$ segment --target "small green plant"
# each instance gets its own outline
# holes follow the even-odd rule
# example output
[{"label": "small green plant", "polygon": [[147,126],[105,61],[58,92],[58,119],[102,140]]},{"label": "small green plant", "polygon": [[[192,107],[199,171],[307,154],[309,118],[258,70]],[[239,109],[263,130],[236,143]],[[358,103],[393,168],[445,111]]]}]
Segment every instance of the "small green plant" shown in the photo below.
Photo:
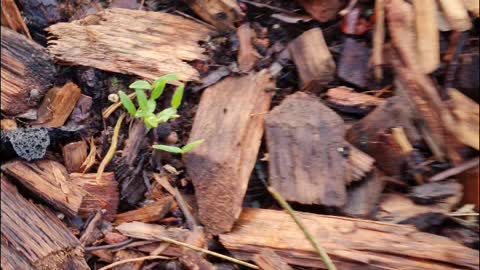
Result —
[{"label": "small green plant", "polygon": [[193,150],[199,146],[205,141],[203,140],[198,140],[184,146],[181,148],[173,146],[165,145],[155,145],[151,146],[155,149],[156,149],[172,153],[176,154],[180,154],[183,156],[187,153]]},{"label": "small green plant", "polygon": [[[182,83],[179,84],[171,100],[171,107],[163,110],[156,114],[155,111],[157,106],[156,101],[163,93],[166,85],[174,81],[178,81],[178,78],[176,74],[168,74],[157,79],[152,85],[148,82],[143,80],[136,81],[128,87],[131,88],[135,91],[137,102],[139,107],[136,108],[132,100],[122,91],[118,92],[121,102],[130,115],[136,118],[144,119],[143,120],[147,128],[154,128],[163,123],[165,123],[172,119],[179,117],[177,113],[178,109],[182,101],[185,85]],[[151,91],[149,99],[144,91],[146,91]]]}]

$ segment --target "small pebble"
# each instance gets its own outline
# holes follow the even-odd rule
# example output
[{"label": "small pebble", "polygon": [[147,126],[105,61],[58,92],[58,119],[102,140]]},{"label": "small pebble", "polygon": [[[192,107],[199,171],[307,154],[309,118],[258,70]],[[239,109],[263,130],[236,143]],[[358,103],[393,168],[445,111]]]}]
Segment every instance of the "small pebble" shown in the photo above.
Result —
[{"label": "small pebble", "polygon": [[119,96],[116,94],[113,93],[108,95],[108,100],[113,103],[115,103],[119,101]]}]

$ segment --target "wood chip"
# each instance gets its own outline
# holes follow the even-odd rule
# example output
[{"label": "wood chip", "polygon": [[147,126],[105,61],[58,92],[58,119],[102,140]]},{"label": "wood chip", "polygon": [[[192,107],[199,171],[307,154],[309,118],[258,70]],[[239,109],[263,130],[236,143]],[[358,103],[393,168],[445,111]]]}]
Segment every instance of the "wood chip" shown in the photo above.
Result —
[{"label": "wood chip", "polygon": [[325,100],[327,101],[328,105],[333,107],[338,110],[350,113],[356,113],[365,114],[369,112],[376,107],[386,102],[385,99],[376,97],[374,96],[356,92],[351,88],[342,86],[339,87],[328,89],[325,95]]},{"label": "wood chip", "polygon": [[146,206],[133,210],[116,215],[115,222],[116,225],[121,225],[119,224],[135,221],[144,222],[148,223],[149,222],[155,222],[160,220],[170,211],[173,201],[173,197],[167,196]]},{"label": "wood chip", "polygon": [[375,211],[383,190],[386,183],[386,176],[382,172],[375,168],[365,178],[358,182],[353,184],[349,187],[347,192],[348,196],[347,203],[343,209],[343,210],[347,216],[358,218],[367,218],[371,216]]},{"label": "wood chip", "polygon": [[253,260],[261,269],[266,270],[293,270],[293,268],[288,265],[279,255],[272,250],[268,249],[263,249],[260,253],[256,254],[253,258]]},{"label": "wood chip", "polygon": [[158,240],[158,237],[167,237],[179,241],[184,242],[188,237],[191,233],[189,230],[175,227],[168,228],[165,226],[153,224],[149,224],[140,222],[132,222],[128,223],[124,223],[116,227],[117,230],[123,234],[129,237],[137,238],[147,240]]},{"label": "wood chip", "polygon": [[251,70],[255,65],[258,61],[261,56],[260,55],[255,48],[252,43],[252,39],[255,32],[250,28],[249,23],[244,23],[239,27],[237,31],[237,35],[239,40],[239,49],[237,59],[239,67],[239,70],[243,72],[247,72]]},{"label": "wood chip", "polygon": [[472,24],[466,8],[464,4],[463,0],[439,0],[440,5],[445,16],[451,28],[457,31],[461,32],[466,31],[472,28]]},{"label": "wood chip", "polygon": [[478,124],[480,120],[479,112],[480,108],[479,104],[455,89],[450,88],[448,91],[449,101],[453,118],[454,118],[454,125],[448,125],[447,127],[456,137],[461,142],[477,150],[480,150],[480,129]]},{"label": "wood chip", "polygon": [[62,147],[64,162],[66,168],[69,173],[77,172],[81,172],[81,167],[87,157],[87,145],[85,141],[80,141],[78,142],[73,142],[66,145]]},{"label": "wood chip", "polygon": [[205,60],[204,51],[197,42],[206,40],[213,31],[202,25],[181,17],[161,12],[152,12],[112,8],[80,20],[70,23],[59,23],[51,26],[47,29],[50,33],[49,46],[49,51],[58,60],[68,64],[88,66],[104,70],[126,74],[134,74],[149,79],[154,80],[167,73],[176,73],[181,80],[199,80],[199,72],[185,62],[196,60]]},{"label": "wood chip", "polygon": [[14,0],[1,0],[1,8],[2,6],[1,12],[2,16],[1,17],[1,25],[9,28],[28,37],[31,40],[31,35],[17,6]]}]

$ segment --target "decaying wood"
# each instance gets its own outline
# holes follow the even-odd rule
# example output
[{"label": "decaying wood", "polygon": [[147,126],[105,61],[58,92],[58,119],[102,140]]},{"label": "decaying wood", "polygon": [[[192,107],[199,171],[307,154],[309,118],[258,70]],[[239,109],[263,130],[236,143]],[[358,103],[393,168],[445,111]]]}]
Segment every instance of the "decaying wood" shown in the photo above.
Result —
[{"label": "decaying wood", "polygon": [[293,268],[288,265],[278,254],[273,251],[269,249],[262,249],[261,252],[255,255],[252,260],[262,269],[265,270],[292,270]]},{"label": "decaying wood", "polygon": [[455,196],[456,198],[455,202],[459,202],[463,194],[462,191],[462,185],[454,181],[442,181],[444,182],[429,183],[413,187],[408,195],[415,203],[425,205],[431,204],[435,204],[446,199],[450,197]]},{"label": "decaying wood", "polygon": [[181,17],[161,12],[152,12],[114,8],[106,10],[81,20],[70,23],[59,23],[51,26],[47,29],[51,35],[49,42],[49,51],[58,60],[68,64],[88,66],[109,71],[127,74],[134,74],[149,79],[154,80],[163,75],[170,73],[176,73],[181,80],[199,80],[199,73],[185,61],[206,59],[198,42],[206,39],[214,31],[202,25]]},{"label": "decaying wood", "polygon": [[384,0],[375,0],[375,14],[376,20],[374,28],[373,42],[372,55],[372,62],[374,70],[374,75],[377,80],[383,79],[383,46],[385,38],[385,11],[384,4],[385,6]]},{"label": "decaying wood", "polygon": [[1,178],[1,214],[2,218],[1,227],[1,267],[5,270],[25,270],[74,269],[85,270],[90,269],[83,258],[83,249],[80,243],[64,224],[51,212],[47,209],[41,208],[21,196],[13,185],[3,176]]},{"label": "decaying wood", "polygon": [[[328,252],[338,269],[362,269],[368,265],[368,269],[403,269],[432,270],[479,269],[478,251],[467,248],[447,238],[431,234],[419,232],[411,226],[390,224],[378,222],[340,217],[318,215],[296,212],[316,238],[320,239],[323,246]],[[323,263],[295,223],[288,214],[282,211],[261,209],[244,209],[232,233],[220,234],[220,240],[223,245],[238,258],[249,259],[264,248],[271,248],[289,264],[311,267],[325,268]]]},{"label": "decaying wood", "polygon": [[301,88],[312,85],[312,87],[325,85],[334,79],[335,69],[335,64],[323,36],[321,28],[314,28],[307,31],[291,42],[288,46],[290,53],[297,68],[299,76],[301,80]]},{"label": "decaying wood", "polygon": [[448,91],[449,101],[453,118],[454,118],[454,125],[447,125],[447,127],[456,137],[460,141],[464,144],[474,148],[480,151],[480,129],[478,123],[480,122],[479,109],[479,104],[469,98],[457,90],[450,88]]},{"label": "decaying wood", "polygon": [[199,208],[199,218],[209,231],[215,234],[221,232],[229,231],[241,211],[241,207],[251,173],[255,163],[264,129],[263,125],[264,113],[268,111],[272,95],[270,91],[275,85],[266,69],[259,72],[241,77],[230,77],[205,90],[202,96],[195,118],[189,140],[191,142],[202,139],[204,143],[186,156],[186,165],[188,173],[192,179]]},{"label": "decaying wood", "polygon": [[236,0],[184,0],[197,15],[220,30],[227,31],[235,29],[234,23],[240,20],[244,15],[240,8]]},{"label": "decaying wood", "polygon": [[55,76],[55,68],[49,56],[43,47],[32,41],[26,37],[2,26],[1,31],[1,60],[1,112],[10,115],[17,115],[23,113],[32,108],[35,108],[44,95],[51,87]]},{"label": "decaying wood", "polygon": [[343,209],[343,210],[347,216],[359,218],[368,218],[375,210],[377,204],[380,198],[385,185],[385,177],[382,172],[375,168],[362,180],[357,183],[353,183],[348,189],[348,196],[347,203]]},{"label": "decaying wood", "polygon": [[374,96],[356,92],[351,88],[342,86],[340,87],[332,88],[327,91],[325,95],[325,100],[327,101],[328,105],[342,111],[349,113],[358,113],[365,114],[369,112],[376,107],[386,102],[385,99],[376,97]]},{"label": "decaying wood", "polygon": [[418,62],[422,70],[426,75],[436,70],[440,63],[440,42],[439,31],[437,22],[438,12],[437,5],[435,0],[415,0],[413,2],[415,13],[416,33],[417,39],[416,39]]},{"label": "decaying wood", "polygon": [[334,19],[337,17],[338,13],[345,4],[345,0],[297,0],[311,16],[320,22],[326,22]]},{"label": "decaying wood", "polygon": [[158,237],[167,237],[179,241],[184,242],[188,237],[192,233],[189,230],[175,227],[168,228],[162,225],[150,224],[139,222],[132,222],[128,223],[124,223],[116,227],[117,230],[123,234],[129,237],[147,240],[158,240]]},{"label": "decaying wood", "polygon": [[55,87],[48,91],[43,100],[38,110],[38,118],[34,126],[37,127],[59,127],[63,126],[75,107],[75,106],[81,95],[81,91],[79,87],[75,84],[70,82],[66,84],[61,88]]},{"label": "decaying wood", "polygon": [[472,28],[472,24],[466,8],[462,0],[439,0],[440,5],[450,27],[455,30],[460,32],[468,30]]},{"label": "decaying wood", "polygon": [[57,209],[67,215],[72,217],[76,216],[80,208],[82,201],[85,196],[85,192],[78,183],[70,178],[67,171],[63,165],[55,161],[49,160],[41,160],[34,162],[14,161],[3,164],[1,168],[3,172],[11,176],[36,195],[42,199],[54,208]]},{"label": "decaying wood", "polygon": [[252,43],[252,39],[254,34],[253,30],[250,28],[249,23],[244,23],[239,27],[237,31],[237,35],[239,40],[239,49],[238,53],[237,60],[239,66],[239,70],[243,72],[247,72],[251,70],[255,65],[261,56],[260,55],[255,48]]},{"label": "decaying wood", "polygon": [[29,31],[14,0],[1,0],[1,25],[8,27],[13,30],[26,36],[31,39],[31,36]]},{"label": "decaying wood", "polygon": [[101,209],[105,209],[104,219],[109,221],[113,220],[116,214],[119,203],[119,199],[118,184],[113,173],[109,172],[102,173],[102,177],[98,182],[96,178],[96,173],[86,173],[88,174],[74,173],[70,174],[72,181],[78,183],[86,193],[80,206],[78,215],[83,218],[87,218],[98,210]]},{"label": "decaying wood", "polygon": [[401,148],[396,142],[390,133],[391,128],[398,127],[403,127],[408,138],[411,143],[417,143],[421,138],[417,131],[413,122],[413,116],[412,112],[408,107],[405,100],[401,97],[394,97],[386,100],[386,103],[378,107],[361,120],[355,123],[347,132],[346,139],[361,150],[371,156],[377,161],[376,166],[388,175],[401,175],[403,170],[402,165],[406,160],[406,156],[403,152]]},{"label": "decaying wood", "polygon": [[161,220],[170,210],[172,206],[173,202],[173,197],[167,196],[146,206],[130,211],[119,214],[117,214],[115,220],[115,224],[119,225],[120,224],[135,221],[144,222],[148,223],[149,222],[155,222]]},{"label": "decaying wood", "polygon": [[80,141],[76,142],[73,142],[66,145],[62,148],[64,163],[66,168],[69,173],[78,172],[82,172],[81,167],[83,163],[87,157],[87,145],[85,141]]},{"label": "decaying wood", "polygon": [[[356,179],[361,178],[363,169],[369,171],[372,167],[373,160],[367,156],[365,160],[360,150],[355,150],[349,153],[349,148],[353,148],[344,139],[345,129],[343,121],[336,113],[324,105],[316,98],[302,92],[298,92],[289,96],[278,106],[273,109],[266,118],[266,134],[269,157],[270,184],[288,201],[293,201],[305,204],[318,204],[341,207],[346,203],[346,184]],[[349,159],[349,154],[353,154],[353,158]]]}]

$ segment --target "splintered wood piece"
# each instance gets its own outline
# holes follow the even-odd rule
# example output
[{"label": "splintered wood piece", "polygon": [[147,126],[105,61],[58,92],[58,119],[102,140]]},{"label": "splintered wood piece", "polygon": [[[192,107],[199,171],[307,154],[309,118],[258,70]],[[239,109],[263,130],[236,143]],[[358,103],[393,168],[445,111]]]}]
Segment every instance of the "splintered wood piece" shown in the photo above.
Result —
[{"label": "splintered wood piece", "polygon": [[299,76],[301,80],[301,87],[303,88],[312,84],[312,87],[319,86],[324,86],[334,79],[335,69],[335,63],[331,54],[327,46],[320,28],[314,28],[305,32],[290,43],[288,46],[290,53],[297,68]]},{"label": "splintered wood piece", "polygon": [[57,269],[74,269],[85,270],[90,269],[86,263],[83,254],[83,249],[80,243],[64,224],[49,210],[38,206],[27,200],[19,194],[15,186],[13,185],[2,174],[1,179],[1,215],[2,219],[1,224],[1,267],[5,270],[31,270],[36,269],[40,270]]},{"label": "splintered wood piece", "polygon": [[83,163],[87,157],[87,145],[85,141],[81,141],[77,142],[73,142],[66,145],[62,148],[64,163],[68,172],[70,173],[77,172],[82,172],[81,167]]},{"label": "splintered wood piece", "polygon": [[275,83],[266,69],[259,72],[241,77],[230,77],[205,90],[202,96],[195,118],[190,136],[189,142],[203,139],[205,143],[186,155],[186,166],[188,173],[192,179],[199,208],[199,219],[212,234],[229,231],[241,211],[241,207],[251,173],[255,164],[263,133],[264,113],[269,110],[272,94],[270,90],[275,88]]},{"label": "splintered wood piece", "polygon": [[452,115],[454,119],[455,125],[447,125],[447,128],[455,135],[458,140],[464,144],[474,148],[480,151],[480,129],[478,123],[480,122],[479,111],[479,104],[469,98],[457,90],[450,87],[448,90],[448,95],[450,99]]},{"label": "splintered wood piece", "polygon": [[348,165],[346,168],[346,174],[345,178],[348,185],[353,181],[359,180],[359,179],[363,178],[366,174],[372,170],[375,160],[371,157],[358,149],[352,145],[349,145],[339,150],[348,156]]},{"label": "splintered wood piece", "polygon": [[154,80],[163,75],[170,73],[176,73],[181,80],[199,80],[199,72],[186,63],[187,61],[204,60],[203,49],[198,45],[199,41],[206,40],[209,35],[213,33],[211,29],[185,18],[161,12],[153,12],[113,8],[105,10],[81,20],[70,23],[58,23],[47,28],[51,36],[49,40],[49,51],[57,60],[70,64],[88,66],[108,71],[126,74],[134,74],[149,79]]},{"label": "splintered wood piece", "polygon": [[431,73],[437,69],[440,63],[440,39],[438,25],[437,21],[438,13],[437,5],[435,0],[415,0],[413,3],[415,12],[416,32],[417,39],[416,39],[418,62],[421,67],[421,70],[426,74]]},{"label": "splintered wood piece", "polygon": [[8,27],[13,30],[26,36],[31,39],[30,33],[26,25],[16,4],[14,0],[1,0],[1,25]]},{"label": "splintered wood piece", "polygon": [[236,29],[234,23],[242,19],[244,15],[241,9],[238,4],[236,0],[184,0],[197,15],[201,18],[214,26],[220,30],[224,31],[228,31]]},{"label": "splintered wood piece", "polygon": [[466,8],[462,0],[439,0],[440,5],[450,27],[454,30],[461,32],[466,31],[472,28],[472,24]]},{"label": "splintered wood piece", "polygon": [[179,241],[184,242],[188,237],[192,233],[189,230],[175,227],[168,228],[165,226],[153,224],[149,224],[140,222],[132,222],[128,223],[124,223],[116,227],[117,230],[126,236],[134,238],[142,239],[147,240],[160,240],[161,237],[167,237]]},{"label": "splintered wood piece", "polygon": [[326,92],[325,99],[328,105],[336,109],[349,113],[358,113],[365,114],[369,112],[376,107],[384,103],[385,103],[385,99],[376,97],[374,96],[356,92],[352,89],[347,87],[342,86],[342,87],[331,88]]},{"label": "splintered wood piece", "polygon": [[173,199],[171,196],[167,196],[146,206],[130,211],[119,214],[116,215],[115,220],[115,224],[118,225],[124,223],[135,221],[144,222],[148,223],[149,222],[155,222],[160,220],[169,212],[171,208],[173,203]]},{"label": "splintered wood piece", "polygon": [[104,172],[100,180],[98,182],[96,178],[96,173],[86,173],[88,174],[74,173],[70,174],[72,181],[78,183],[86,193],[84,197],[78,213],[80,217],[87,218],[99,209],[105,209],[104,219],[109,221],[113,220],[116,214],[119,203],[119,199],[118,184],[113,173],[109,172]]},{"label": "splintered wood piece", "polygon": [[293,268],[288,265],[279,255],[272,250],[270,249],[264,249],[254,256],[252,260],[263,270],[293,270]]},{"label": "splintered wood piece", "polygon": [[357,86],[361,88],[366,88],[368,84],[369,80],[369,61],[371,53],[371,50],[368,45],[364,42],[358,41],[353,38],[347,37],[345,40],[343,49],[340,58],[337,71],[338,77],[347,82]]},{"label": "splintered wood piece", "polygon": [[328,206],[343,206],[346,202],[346,168],[349,162],[347,156],[341,150],[347,151],[344,136],[345,130],[343,120],[334,112],[323,104],[316,98],[302,92],[298,92],[289,96],[278,106],[273,109],[267,116],[265,121],[266,129],[266,136],[269,155],[269,162],[270,184],[288,201],[293,201],[305,204],[320,204]]},{"label": "splintered wood piece", "polygon": [[255,48],[252,43],[252,39],[254,34],[253,30],[250,28],[249,23],[244,23],[239,27],[237,31],[237,35],[239,40],[239,49],[238,53],[237,60],[239,66],[239,70],[243,72],[247,72],[251,70],[255,65],[261,56],[260,55]]},{"label": "splintered wood piece", "polygon": [[53,207],[71,217],[76,216],[80,208],[82,201],[85,196],[85,191],[83,191],[79,184],[72,180],[69,176],[67,171],[63,165],[55,161],[49,160],[42,160],[34,162],[14,161],[2,165],[1,168],[3,172],[11,176],[36,195]]},{"label": "splintered wood piece", "polygon": [[[479,269],[478,251],[463,246],[447,238],[417,231],[414,227],[406,225],[396,225],[372,221],[297,212],[298,217],[302,220],[314,237],[321,240],[321,244],[329,254],[338,269],[361,269],[368,265],[368,269],[376,270],[399,269],[436,270]],[[220,234],[220,242],[239,259],[250,259],[264,248],[271,248],[288,263],[299,266],[324,268],[324,264],[302,232],[288,214],[283,211],[262,209],[244,209],[232,233]]]},{"label": "splintered wood piece", "polygon": [[17,115],[23,113],[32,108],[35,108],[44,95],[51,87],[55,78],[55,68],[48,54],[44,48],[26,37],[7,28],[1,27],[1,105],[1,112],[10,115]]},{"label": "splintered wood piece", "polygon": [[315,19],[320,22],[327,22],[336,18],[338,13],[345,4],[345,0],[297,0],[311,16]]},{"label": "splintered wood piece", "polygon": [[34,125],[34,126],[39,127],[59,127],[63,126],[75,107],[75,106],[81,95],[81,91],[79,87],[75,84],[70,82],[66,84],[61,88],[55,87],[48,91],[40,106],[38,110],[38,119]]},{"label": "splintered wood piece", "polygon": [[385,185],[385,177],[378,169],[374,169],[371,173],[366,176],[363,180],[353,184],[349,187],[348,191],[348,198],[347,203],[343,209],[343,210],[347,216],[359,218],[368,218],[373,213],[380,198]]},{"label": "splintered wood piece", "polygon": [[347,132],[346,139],[361,150],[366,153],[377,161],[376,166],[388,175],[400,175],[403,169],[402,165],[406,160],[406,156],[403,152],[390,133],[390,129],[396,127],[403,127],[404,130],[410,142],[413,143],[419,142],[421,138],[413,123],[413,115],[406,102],[402,97],[394,97],[386,100],[386,103],[378,107],[361,120],[355,123]]}]

